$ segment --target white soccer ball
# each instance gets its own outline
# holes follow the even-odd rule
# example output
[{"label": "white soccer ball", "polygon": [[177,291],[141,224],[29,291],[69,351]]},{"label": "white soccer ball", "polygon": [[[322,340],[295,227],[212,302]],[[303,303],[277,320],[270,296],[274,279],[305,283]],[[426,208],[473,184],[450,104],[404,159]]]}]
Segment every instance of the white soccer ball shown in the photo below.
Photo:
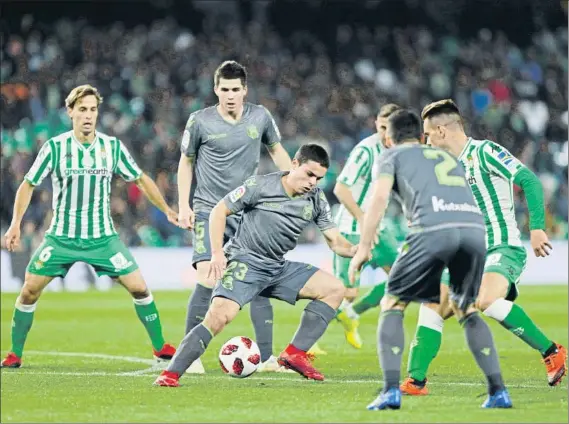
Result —
[{"label": "white soccer ball", "polygon": [[260,351],[258,345],[251,339],[247,337],[239,336],[227,341],[221,348],[219,354],[220,365],[225,374],[229,374],[231,377],[242,378],[248,377],[256,371],[261,361]]}]

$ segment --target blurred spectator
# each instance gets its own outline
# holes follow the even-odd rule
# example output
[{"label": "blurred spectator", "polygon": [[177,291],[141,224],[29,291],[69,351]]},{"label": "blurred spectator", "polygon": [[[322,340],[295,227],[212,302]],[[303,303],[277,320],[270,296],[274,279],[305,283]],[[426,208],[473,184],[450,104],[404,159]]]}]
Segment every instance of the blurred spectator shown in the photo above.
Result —
[{"label": "blurred spectator", "polygon": [[[283,135],[283,144],[292,156],[300,144],[313,141],[325,146],[334,161],[323,185],[332,203],[337,202],[331,191],[345,159],[355,143],[374,132],[374,116],[381,104],[393,102],[419,109],[427,102],[445,97],[454,97],[463,112],[472,137],[496,139],[542,177],[548,198],[550,224],[558,236],[567,237],[567,230],[559,230],[559,222],[567,221],[567,28],[543,28],[526,43],[515,43],[503,32],[480,28],[473,38],[451,30],[441,35],[438,27],[339,25],[334,34],[312,27],[307,30],[287,32],[274,29],[265,10],[255,10],[269,23],[243,22],[246,16],[225,13],[209,13],[203,32],[196,34],[169,18],[129,27],[120,22],[102,26],[90,26],[87,21],[63,19],[49,26],[39,24],[31,14],[22,19],[20,30],[3,37],[1,72],[2,89],[1,226],[9,225],[13,195],[42,143],[50,137],[71,127],[62,102],[70,90],[78,84],[90,83],[98,87],[105,98],[99,117],[99,129],[123,139],[144,171],[153,176],[171,204],[176,205],[176,178],[180,135],[190,112],[216,102],[212,89],[214,68],[224,59],[236,59],[247,65],[250,76],[248,100],[264,104],[274,115]],[[155,207],[148,204],[135,185],[116,180],[114,184],[111,210],[121,237],[129,244],[158,246],[187,244],[188,232],[178,232]],[[42,218],[50,207],[50,186],[45,182],[35,195],[24,227],[28,235],[45,227]],[[524,203],[516,191],[517,211],[522,223],[528,221]],[[274,167],[264,151],[259,172],[273,172]],[[317,233],[309,230],[302,240],[314,241]],[[206,11],[214,6],[202,1],[199,7]]]}]

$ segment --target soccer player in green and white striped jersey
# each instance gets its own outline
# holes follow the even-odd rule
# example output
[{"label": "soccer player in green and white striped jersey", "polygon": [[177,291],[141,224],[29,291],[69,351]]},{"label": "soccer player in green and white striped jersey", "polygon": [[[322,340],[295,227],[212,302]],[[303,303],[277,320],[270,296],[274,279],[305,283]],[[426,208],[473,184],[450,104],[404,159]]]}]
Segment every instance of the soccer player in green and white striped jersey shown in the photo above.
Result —
[{"label": "soccer player in green and white striped jersey", "polygon": [[107,275],[118,280],[129,292],[133,298],[136,313],[148,332],[156,358],[170,360],[175,352],[175,348],[164,341],[159,315],[153,298],[132,255],[119,238],[112,221],[110,208],[111,180],[115,173],[127,181],[134,181],[153,204],[166,214],[170,222],[177,224],[177,215],[166,203],[154,181],[142,172],[121,141],[95,130],[99,108],[102,98],[96,88],[89,85],[82,85],[73,89],[66,100],[66,107],[73,124],[73,129],[50,139],[44,144],[16,194],[12,223],[5,236],[7,249],[12,251],[18,247],[20,240],[20,225],[31,199],[34,188],[50,174],[53,188],[53,218],[44,240],[33,255],[28,265],[24,283],[16,303],[13,317],[11,350],[2,363],[2,367],[19,368],[26,338],[31,327],[36,306],[43,289],[57,276],[64,277],[71,266],[80,261],[90,264],[99,275]]},{"label": "soccer player in green and white striped jersey", "polygon": [[[545,210],[542,186],[536,175],[510,154],[507,149],[489,140],[476,140],[466,135],[458,108],[452,100],[448,99],[429,104],[423,109],[424,133],[432,145],[442,148],[457,156],[464,168],[476,201],[485,218],[487,246],[488,250],[483,278],[476,306],[487,316],[493,318],[535,350],[539,351],[546,366],[549,386],[558,385],[567,370],[566,362],[567,356],[565,348],[549,339],[537,326],[520,306],[513,303],[518,294],[517,285],[525,266],[527,254],[522,244],[515,217],[513,198],[513,184],[519,186],[523,191],[527,200],[530,219],[531,244],[536,257],[544,257],[550,254],[551,245],[545,232]],[[411,370],[410,378],[403,384],[409,386],[408,392],[424,387],[425,379],[416,378]],[[429,346],[424,346],[423,375],[431,361],[437,354],[438,348],[429,352]],[[439,164],[441,172],[447,172],[444,161]],[[414,344],[422,344],[422,338],[417,336]],[[441,323],[443,318],[438,316]]]},{"label": "soccer player in green and white striped jersey", "polygon": [[[335,222],[343,236],[354,245],[359,243],[361,225],[364,213],[368,206],[372,179],[372,168],[385,148],[383,144],[383,140],[387,118],[394,112],[400,109],[396,104],[387,104],[381,107],[376,120],[376,126],[377,132],[361,141],[356,145],[350,154],[334,188],[334,192],[341,204],[335,218]],[[346,339],[350,345],[356,348],[361,348],[362,342],[357,330],[359,323],[358,318],[360,314],[373,307],[378,306],[385,291],[385,282],[379,283],[363,297],[356,302],[352,304],[358,294],[359,280],[351,284],[348,277],[348,271],[350,260],[334,254],[334,275],[342,281],[346,288],[345,298],[336,316],[344,328]],[[375,269],[381,267],[388,273],[397,256],[397,239],[382,227],[380,231],[382,243],[374,248],[372,258],[367,264]]]}]

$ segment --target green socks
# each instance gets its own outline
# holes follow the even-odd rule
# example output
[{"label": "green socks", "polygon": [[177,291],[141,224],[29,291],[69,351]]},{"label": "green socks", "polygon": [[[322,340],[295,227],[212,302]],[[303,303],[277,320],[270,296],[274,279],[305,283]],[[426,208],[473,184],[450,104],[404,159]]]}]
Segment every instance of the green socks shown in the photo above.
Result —
[{"label": "green socks", "polygon": [[162,328],[157,308],[152,296],[151,294],[147,297],[142,299],[133,299],[136,312],[140,320],[144,326],[151,340],[153,348],[157,351],[161,350],[165,342],[162,331]]},{"label": "green socks", "polygon": [[502,298],[497,300],[484,311],[484,315],[491,317],[498,321],[504,327],[520,338],[530,346],[543,354],[550,348],[553,343],[534,323],[521,307],[508,300]]},{"label": "green socks", "polygon": [[32,325],[35,310],[37,304],[27,305],[21,304],[19,298],[16,301],[13,317],[11,336],[12,344],[11,351],[17,356],[21,358],[23,353],[24,345],[29,331]]},{"label": "green socks", "polygon": [[385,291],[385,287],[386,281],[380,283],[375,286],[364,296],[359,299],[353,304],[353,308],[354,312],[360,315],[370,309],[379,306],[380,302],[384,295]]},{"label": "green socks", "polygon": [[429,366],[438,353],[441,345],[442,337],[442,332],[444,320],[434,311],[421,304],[419,314],[418,325],[414,339],[411,344],[408,362],[408,375],[415,380],[420,381],[425,380]]}]

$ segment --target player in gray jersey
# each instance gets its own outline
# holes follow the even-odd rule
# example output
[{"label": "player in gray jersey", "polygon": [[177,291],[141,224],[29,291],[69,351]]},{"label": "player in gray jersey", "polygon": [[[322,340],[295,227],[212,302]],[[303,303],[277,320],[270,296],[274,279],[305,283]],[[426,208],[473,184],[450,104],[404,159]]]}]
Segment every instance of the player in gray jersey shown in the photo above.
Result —
[{"label": "player in gray jersey", "polygon": [[379,354],[385,383],[382,393],[367,407],[371,410],[399,409],[401,405],[401,391],[399,385],[401,363],[404,346],[403,313],[409,302],[437,302],[440,295],[440,281],[443,270],[448,267],[450,278],[449,288],[452,307],[465,331],[470,350],[487,378],[489,396],[482,406],[489,408],[500,407],[508,409],[512,404],[502,379],[497,353],[489,328],[473,306],[479,291],[486,252],[484,221],[466,181],[464,171],[455,158],[445,151],[421,144],[421,120],[412,112],[403,109],[389,116],[385,145],[391,149],[379,159],[370,207],[366,212],[358,251],[350,264],[349,277],[354,280],[357,273],[369,258],[376,231],[384,213],[391,192],[400,200],[410,224],[410,231],[388,278],[386,293],[381,303],[382,315],[378,332]]},{"label": "player in gray jersey", "polygon": [[[219,66],[214,75],[214,90],[219,99],[219,104],[192,113],[188,119],[181,143],[181,155],[178,171],[179,221],[183,227],[194,230],[193,254],[192,263],[197,271],[197,285],[189,301],[185,328],[186,334],[203,320],[209,306],[214,281],[207,276],[211,254],[211,248],[208,237],[209,215],[213,207],[228,193],[236,188],[246,179],[256,173],[259,164],[261,144],[265,146],[274,162],[281,171],[290,169],[290,157],[280,143],[281,136],[273,117],[265,107],[243,102],[247,92],[247,76],[245,68],[237,62],[227,61]],[[280,367],[272,354],[273,310],[268,299],[260,297],[252,302],[250,312],[261,354],[262,371],[279,371]],[[235,215],[229,220],[224,237],[225,242],[233,235],[238,225],[239,216]],[[189,201],[193,170],[197,180],[191,210]],[[201,361],[196,361],[189,372],[204,373]]]},{"label": "player in gray jersey", "polygon": [[[318,226],[332,250],[345,257],[352,257],[356,248],[342,236],[331,220],[330,207],[322,190],[316,187],[319,180],[324,177],[329,166],[329,159],[325,150],[318,145],[310,144],[301,147],[296,154],[290,172],[281,172],[250,178],[220,201],[213,210],[210,217],[210,234],[212,249],[210,275],[217,281],[211,305],[203,322],[194,328],[183,340],[171,366],[157,378],[155,385],[175,387],[179,385],[178,380],[190,365],[202,355],[213,337],[235,318],[240,309],[257,296],[273,297],[295,305],[296,299],[312,299],[305,309],[298,329],[291,343],[279,356],[278,363],[310,379],[323,380],[324,376],[313,367],[306,353],[326,330],[344,296],[344,287],[340,280],[312,265],[285,260],[284,255],[296,246],[300,234],[312,221]],[[242,211],[243,216],[237,233],[223,250],[223,237],[227,218]]]}]

